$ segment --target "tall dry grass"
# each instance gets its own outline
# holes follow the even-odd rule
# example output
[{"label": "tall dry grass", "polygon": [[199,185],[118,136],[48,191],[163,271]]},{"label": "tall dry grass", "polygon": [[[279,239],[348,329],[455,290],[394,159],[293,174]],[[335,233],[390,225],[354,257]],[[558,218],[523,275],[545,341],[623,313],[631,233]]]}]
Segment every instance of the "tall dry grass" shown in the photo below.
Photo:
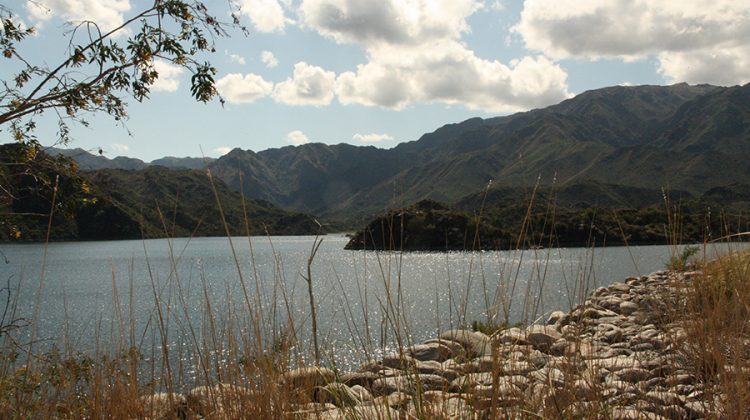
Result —
[{"label": "tall dry grass", "polygon": [[750,414],[750,254],[745,251],[736,251],[713,261],[704,262],[700,273],[692,277],[692,281],[683,289],[681,313],[674,318],[684,326],[687,334],[682,353],[689,367],[705,386],[704,403],[720,418],[748,418]]},{"label": "tall dry grass", "polygon": [[[148,266],[154,306],[149,314],[135,314],[133,278],[123,304],[112,272],[112,326],[108,340],[97,334],[99,351],[92,355],[77,353],[75,345],[64,339],[62,347],[40,352],[33,342],[17,342],[10,327],[1,330],[3,342],[0,354],[0,418],[183,418],[191,414],[208,418],[294,418],[313,410],[317,395],[306,390],[318,384],[293,384],[281,378],[293,367],[327,364],[338,374],[335,357],[317,342],[315,282],[311,269],[321,242],[314,240],[307,266],[306,282],[311,312],[300,320],[294,307],[293,294],[278,261],[273,279],[262,279],[250,244],[250,267],[243,267],[224,220],[242,297],[235,300],[228,284],[223,299],[216,299],[203,272],[197,285],[182,277],[177,267],[182,253],[169,238],[169,276],[159,279]],[[679,301],[682,306],[666,322],[684,322],[687,334],[684,355],[692,370],[710,387],[705,399],[713,411],[729,418],[747,417],[750,400],[750,333],[747,322],[750,311],[749,256],[735,255],[707,264],[703,275],[696,276]],[[408,391],[418,418],[452,418],[456,414],[448,405],[430,404],[437,397],[423,390],[416,365],[410,364],[408,348],[416,343],[402,286],[403,254],[396,243],[390,252],[373,251],[361,254],[366,266],[375,266],[383,293],[372,296],[372,286],[359,279],[357,297],[342,293],[338,298],[352,340],[369,360],[371,350],[392,341],[404,369],[416,378],[416,385]],[[528,210],[519,232],[517,249],[497,278],[484,275],[482,254],[478,253],[463,290],[450,290],[448,308],[436,308],[456,327],[468,327],[472,321],[467,315],[468,295],[478,280],[484,291],[486,319],[474,324],[491,332],[517,323],[532,324],[555,308],[547,308],[541,298],[554,248],[543,251],[522,246],[532,236],[529,220],[538,184],[531,193]],[[580,384],[564,382],[543,402],[522,393],[500,396],[497,385],[489,400],[490,417],[535,416],[540,403],[547,407],[544,416],[552,418],[603,418],[611,412],[606,389],[591,377],[585,406],[580,404]],[[578,277],[565,282],[572,307],[583,302],[598,280],[593,276],[594,248],[580,266]],[[524,259],[539,261],[519,301],[515,298]],[[189,294],[197,292],[203,295],[198,323],[189,314]],[[506,354],[493,349],[493,377],[498,378]],[[679,218],[668,216],[667,227],[678,239]],[[368,418],[387,418],[386,400]],[[135,318],[148,316],[148,328],[137,332]],[[368,308],[372,305],[379,307],[382,319],[369,319]],[[263,281],[274,282],[270,296],[257,286]],[[574,358],[561,366],[564,373],[583,361]],[[366,325],[351,324],[358,306]],[[3,326],[19,326],[11,311],[8,319],[3,315]],[[554,201],[547,208],[550,229],[554,224]],[[305,347],[306,330],[312,329],[313,347]],[[371,325],[380,323],[380,337],[371,337]],[[513,308],[521,306],[521,320],[512,318]],[[467,399],[469,405],[482,406],[487,401]],[[362,414],[349,409],[347,416],[361,419]],[[180,336],[180,346],[169,345],[173,336]],[[334,393],[333,400],[343,400],[347,395]],[[168,221],[163,221],[165,234],[171,231]],[[472,418],[468,409],[457,417]],[[45,278],[39,282],[40,303]],[[481,242],[476,233],[472,243],[476,246]],[[245,221],[246,236],[253,234]],[[484,203],[476,217],[481,220]],[[404,229],[393,222],[391,229]],[[11,298],[5,308],[14,308]],[[341,279],[336,280],[342,292]]]}]

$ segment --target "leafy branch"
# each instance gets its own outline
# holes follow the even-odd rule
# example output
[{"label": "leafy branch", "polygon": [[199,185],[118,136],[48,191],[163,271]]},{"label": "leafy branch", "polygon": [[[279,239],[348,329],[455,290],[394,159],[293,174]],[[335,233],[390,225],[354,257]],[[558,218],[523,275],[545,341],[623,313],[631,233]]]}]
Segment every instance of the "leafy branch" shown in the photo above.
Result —
[{"label": "leafy branch", "polygon": [[[19,70],[9,78],[0,82],[0,130],[7,126],[17,142],[34,142],[35,117],[51,110],[57,112],[59,122],[58,141],[66,144],[69,140],[67,121],[71,120],[86,125],[85,114],[106,113],[119,122],[127,118],[127,97],[140,101],[148,98],[152,87],[159,77],[156,65],[158,60],[187,69],[192,74],[190,91],[193,97],[200,102],[208,102],[218,95],[214,82],[215,69],[210,62],[201,59],[204,53],[214,52],[214,41],[216,37],[228,36],[228,29],[234,27],[246,31],[240,24],[236,14],[231,12],[231,22],[222,22],[212,15],[202,2],[183,0],[154,0],[151,5],[113,28],[104,32],[96,22],[82,21],[65,34],[69,42],[65,57],[54,67],[33,63],[24,56],[20,47],[34,32],[34,28],[26,28],[16,20],[9,8],[0,5],[2,28],[0,32],[0,49],[4,59],[12,61]],[[129,35],[124,41],[119,38],[124,35]],[[231,11],[232,3],[228,2]]]}]

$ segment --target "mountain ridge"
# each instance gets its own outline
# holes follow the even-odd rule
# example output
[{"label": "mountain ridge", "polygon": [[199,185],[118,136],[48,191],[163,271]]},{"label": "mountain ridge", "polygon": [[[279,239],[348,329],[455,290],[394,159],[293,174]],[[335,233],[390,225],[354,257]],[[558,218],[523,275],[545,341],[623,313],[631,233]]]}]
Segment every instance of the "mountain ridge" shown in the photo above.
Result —
[{"label": "mountain ridge", "polygon": [[[0,182],[3,186],[3,192],[0,196],[0,241],[38,241],[47,239],[48,222],[52,221],[49,240],[99,240],[205,236],[285,234],[315,234],[321,232],[321,226],[309,215],[286,211],[260,200],[246,200],[220,180],[208,176],[205,171],[182,168],[174,169],[156,165],[152,165],[140,170],[129,170],[113,168],[80,171],[70,158],[49,155],[41,151],[29,154],[24,144],[13,143],[0,146]],[[57,197],[53,206],[51,197]],[[7,162],[24,162],[15,165]]]},{"label": "mountain ridge", "polygon": [[150,162],[145,162],[141,159],[124,156],[117,156],[111,159],[101,154],[97,155],[81,148],[72,148],[74,149],[49,147],[45,149],[45,152],[53,156],[61,155],[71,158],[76,161],[80,169],[85,170],[113,169],[134,170],[141,170],[151,166],[161,166],[173,169],[204,169],[211,163],[217,159],[213,158],[179,157],[167,156],[153,160]]},{"label": "mountain ridge", "polygon": [[649,190],[657,194],[662,189],[683,191],[696,197],[711,189],[731,184],[738,179],[750,177],[750,164],[744,157],[750,154],[750,85],[727,87],[681,84],[667,86],[617,86],[591,90],[546,108],[491,118],[474,118],[440,127],[416,140],[402,143],[390,149],[344,144],[329,145],[316,143],[255,151],[236,148],[207,165],[214,175],[248,198],[268,201],[279,207],[354,224],[391,208],[397,208],[426,199],[455,204],[464,197],[482,191],[491,180],[494,186],[524,188],[538,184],[564,187],[594,183]]}]

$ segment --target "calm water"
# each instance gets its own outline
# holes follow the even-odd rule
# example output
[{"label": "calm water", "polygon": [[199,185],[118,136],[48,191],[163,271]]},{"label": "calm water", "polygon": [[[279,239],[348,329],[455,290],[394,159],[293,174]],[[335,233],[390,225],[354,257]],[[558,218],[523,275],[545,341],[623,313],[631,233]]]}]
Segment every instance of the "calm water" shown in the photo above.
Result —
[{"label": "calm water", "polygon": [[[260,307],[257,324],[262,325],[265,337],[296,334],[300,340],[302,353],[309,351],[310,313],[305,279],[313,237],[234,238],[235,258],[227,238],[55,243],[49,245],[45,261],[43,244],[0,245],[6,261],[0,267],[0,281],[9,280],[17,301],[17,316],[38,320],[33,328],[22,329],[21,336],[27,340],[34,334],[43,346],[68,344],[77,350],[96,351],[128,347],[132,342],[146,350],[159,341],[159,311],[165,327],[169,345],[176,353],[189,354],[192,344],[206,337],[211,329],[229,328],[249,342],[255,338],[247,314]],[[662,269],[672,249],[661,246],[536,250],[521,252],[383,253],[344,250],[345,236],[326,236],[311,266],[321,345],[340,365],[353,366],[363,358],[363,349],[376,353],[389,350],[395,327],[418,341],[434,337],[437,331],[492,317],[513,322],[532,321],[558,309],[564,310],[579,302],[585,290]],[[4,306],[5,294],[0,295],[0,309]]]}]

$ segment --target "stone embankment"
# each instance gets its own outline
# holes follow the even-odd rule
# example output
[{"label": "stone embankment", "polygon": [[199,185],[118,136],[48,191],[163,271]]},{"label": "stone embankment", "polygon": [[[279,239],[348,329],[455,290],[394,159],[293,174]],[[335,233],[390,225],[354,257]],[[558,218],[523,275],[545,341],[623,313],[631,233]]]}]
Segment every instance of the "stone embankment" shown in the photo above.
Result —
[{"label": "stone embankment", "polygon": [[284,414],[290,418],[309,419],[381,418],[396,419],[435,418],[465,419],[498,418],[603,418],[620,419],[703,418],[712,416],[712,409],[705,404],[707,390],[686,366],[683,350],[686,332],[679,324],[669,322],[677,288],[695,274],[658,272],[639,278],[631,278],[594,291],[586,302],[567,313],[554,311],[545,325],[532,325],[525,329],[511,328],[489,336],[468,330],[449,330],[438,337],[361,367],[358,371],[340,374],[324,368],[305,368],[287,372],[282,379],[285,388],[311,402],[293,405]]}]

